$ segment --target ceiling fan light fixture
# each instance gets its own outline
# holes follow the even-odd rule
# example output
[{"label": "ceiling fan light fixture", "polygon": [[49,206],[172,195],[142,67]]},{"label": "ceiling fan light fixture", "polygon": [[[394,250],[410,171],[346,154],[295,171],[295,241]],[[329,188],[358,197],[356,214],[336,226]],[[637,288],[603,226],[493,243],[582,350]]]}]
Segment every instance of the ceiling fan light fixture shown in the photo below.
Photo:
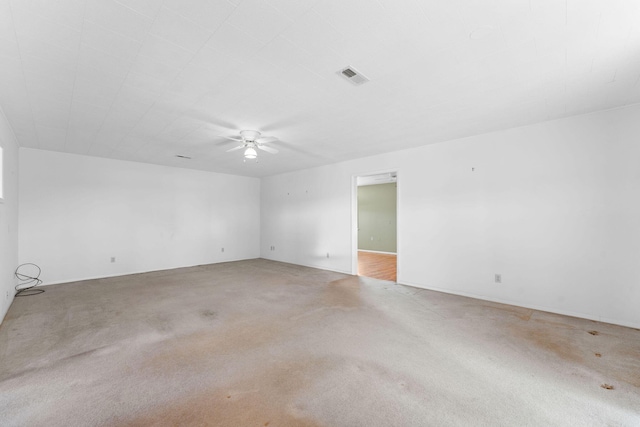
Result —
[{"label": "ceiling fan light fixture", "polygon": [[249,147],[245,150],[244,154],[244,158],[247,159],[256,159],[257,157],[257,153],[255,149],[251,147]]}]

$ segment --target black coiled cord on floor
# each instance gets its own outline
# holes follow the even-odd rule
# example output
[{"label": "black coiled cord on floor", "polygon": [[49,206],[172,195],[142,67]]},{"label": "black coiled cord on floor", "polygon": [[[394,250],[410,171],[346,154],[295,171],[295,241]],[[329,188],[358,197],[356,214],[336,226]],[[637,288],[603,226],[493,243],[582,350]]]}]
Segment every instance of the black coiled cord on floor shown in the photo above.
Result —
[{"label": "black coiled cord on floor", "polygon": [[44,292],[44,289],[33,289],[37,286],[44,282],[38,278],[42,272],[38,265],[31,263],[24,263],[17,267],[14,273],[19,282],[15,287],[16,292],[15,297],[36,295]]}]

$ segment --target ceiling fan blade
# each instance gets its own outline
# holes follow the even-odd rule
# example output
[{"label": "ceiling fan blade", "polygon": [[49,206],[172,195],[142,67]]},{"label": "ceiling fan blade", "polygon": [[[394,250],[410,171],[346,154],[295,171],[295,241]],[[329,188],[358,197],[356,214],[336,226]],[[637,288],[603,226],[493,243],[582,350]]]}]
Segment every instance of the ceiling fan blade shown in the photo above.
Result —
[{"label": "ceiling fan blade", "polygon": [[238,138],[226,136],[221,136],[227,139],[239,142],[244,142],[243,140]]},{"label": "ceiling fan blade", "polygon": [[243,145],[241,146],[237,146],[230,149],[226,150],[226,152],[230,152],[245,148],[245,146]]},{"label": "ceiling fan blade", "polygon": [[265,143],[273,142],[279,140],[275,137],[271,136],[263,136],[257,139],[256,138],[256,142],[260,144]]},{"label": "ceiling fan blade", "polygon": [[256,145],[258,149],[265,151],[272,154],[275,154],[279,152],[277,149],[271,147],[258,144],[259,145]]}]

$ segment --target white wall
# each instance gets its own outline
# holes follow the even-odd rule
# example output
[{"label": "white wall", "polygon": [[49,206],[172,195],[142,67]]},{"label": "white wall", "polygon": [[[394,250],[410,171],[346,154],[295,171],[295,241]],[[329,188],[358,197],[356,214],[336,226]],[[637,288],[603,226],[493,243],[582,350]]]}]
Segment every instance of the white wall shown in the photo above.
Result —
[{"label": "white wall", "polygon": [[[339,163],[334,165],[274,176],[262,179],[261,202],[261,257],[286,262],[338,271],[351,274],[351,178],[350,163]],[[275,250],[270,249],[275,245]]]},{"label": "white wall", "polygon": [[[261,255],[266,258],[346,272],[352,272],[353,241],[352,236],[352,176],[387,170],[398,170],[398,282],[407,284],[630,326],[640,327],[640,169],[640,106],[635,106],[553,121],[266,178],[262,182]],[[502,273],[503,284],[494,283],[494,273]]]},{"label": "white wall", "polygon": [[3,198],[0,202],[0,324],[4,318],[8,309],[14,298],[15,287],[14,272],[18,264],[18,155],[18,148],[16,140],[4,114],[0,108],[0,143],[3,153]]},{"label": "white wall", "polygon": [[[19,262],[34,262],[42,268],[42,278],[46,284],[251,258],[259,258],[260,183],[258,179],[60,153],[30,149],[20,149],[20,223]],[[117,262],[111,263],[111,257],[115,257]]]}]

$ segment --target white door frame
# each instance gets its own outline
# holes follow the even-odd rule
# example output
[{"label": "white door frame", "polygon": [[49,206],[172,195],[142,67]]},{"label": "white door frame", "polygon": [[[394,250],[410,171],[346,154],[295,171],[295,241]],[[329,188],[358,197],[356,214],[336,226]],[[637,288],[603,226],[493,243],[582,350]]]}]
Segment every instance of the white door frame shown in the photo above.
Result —
[{"label": "white door frame", "polygon": [[[351,213],[352,219],[351,223],[352,239],[351,245],[352,249],[352,266],[351,271],[352,275],[357,275],[358,259],[358,223],[357,178],[360,177],[392,173],[396,173],[396,183],[397,189],[400,189],[400,175],[399,168],[391,168],[382,170],[363,172],[352,175],[352,194]],[[400,202],[401,192],[398,190],[396,193],[396,252],[397,256],[396,261],[396,282],[400,284],[400,251],[401,247],[400,242],[400,214],[401,206]]]}]

